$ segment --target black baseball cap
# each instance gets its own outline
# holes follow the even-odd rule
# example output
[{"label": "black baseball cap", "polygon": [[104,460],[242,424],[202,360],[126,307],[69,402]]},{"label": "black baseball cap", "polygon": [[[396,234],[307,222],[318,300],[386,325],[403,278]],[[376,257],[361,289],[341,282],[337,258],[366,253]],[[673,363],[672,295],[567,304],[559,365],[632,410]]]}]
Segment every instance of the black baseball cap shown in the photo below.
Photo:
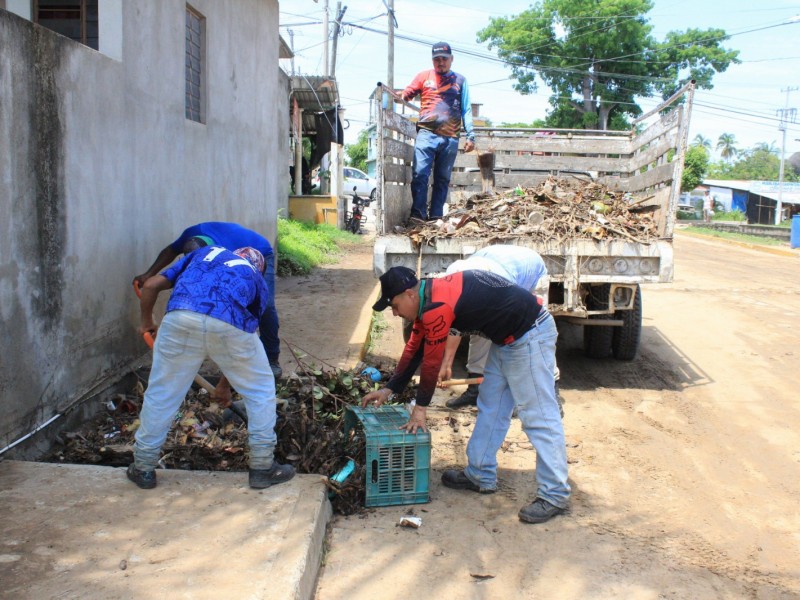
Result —
[{"label": "black baseball cap", "polygon": [[444,42],[438,42],[432,45],[432,58],[441,57],[452,57],[452,51],[451,47],[448,43]]},{"label": "black baseball cap", "polygon": [[383,311],[389,306],[393,298],[404,291],[417,285],[418,281],[414,271],[406,267],[397,266],[391,268],[379,278],[381,283],[381,293],[379,299],[372,307],[374,311]]}]

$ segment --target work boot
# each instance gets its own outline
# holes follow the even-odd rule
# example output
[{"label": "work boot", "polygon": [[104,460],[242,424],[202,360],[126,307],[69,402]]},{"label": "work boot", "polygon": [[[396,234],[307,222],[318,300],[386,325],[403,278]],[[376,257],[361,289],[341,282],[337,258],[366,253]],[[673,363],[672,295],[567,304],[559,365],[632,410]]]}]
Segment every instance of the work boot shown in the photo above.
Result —
[{"label": "work boot", "polygon": [[156,474],[154,470],[147,471],[143,471],[136,469],[133,463],[128,466],[126,473],[128,479],[137,485],[140,489],[153,489],[157,486]]},{"label": "work boot", "polygon": [[442,474],[441,481],[444,486],[453,489],[463,489],[484,494],[490,494],[495,493],[496,489],[482,488],[474,483],[466,476],[462,470],[448,469]]},{"label": "work boot", "polygon": [[[476,406],[480,384],[469,384],[466,391],[458,397],[447,400],[445,404],[447,408],[456,409],[467,406]],[[472,378],[481,377],[483,374],[469,373],[467,377]]]},{"label": "work boot", "polygon": [[519,511],[518,516],[521,521],[528,523],[536,524],[545,522],[557,515],[564,513],[566,509],[560,508],[541,498],[536,498],[536,500],[527,506],[524,507]]},{"label": "work boot", "polygon": [[278,361],[274,360],[275,361],[270,361],[270,367],[272,371],[275,381],[278,381],[282,376],[282,369]]},{"label": "work boot", "polygon": [[249,484],[251,488],[258,489],[263,489],[288,481],[294,477],[295,473],[294,467],[290,465],[284,465],[274,462],[270,469],[249,469]]}]

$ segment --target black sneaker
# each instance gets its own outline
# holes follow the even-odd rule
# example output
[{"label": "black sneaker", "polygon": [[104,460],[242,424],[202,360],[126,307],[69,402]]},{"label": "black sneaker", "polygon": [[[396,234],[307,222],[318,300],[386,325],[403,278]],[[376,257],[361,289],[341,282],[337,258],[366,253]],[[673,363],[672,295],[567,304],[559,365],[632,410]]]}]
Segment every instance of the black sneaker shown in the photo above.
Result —
[{"label": "black sneaker", "polygon": [[560,508],[541,498],[537,498],[535,501],[521,509],[518,514],[520,520],[527,523],[537,524],[545,522],[558,515],[566,512],[566,509]]},{"label": "black sneaker", "polygon": [[155,470],[146,471],[142,471],[135,468],[134,464],[130,464],[127,469],[126,473],[128,479],[137,485],[140,489],[149,489],[156,488],[157,483]]},{"label": "black sneaker", "polygon": [[270,469],[249,469],[249,484],[251,488],[258,489],[263,489],[291,480],[295,474],[295,470],[293,466],[289,465],[284,465],[274,462]]},{"label": "black sneaker", "polygon": [[463,471],[452,469],[447,469],[442,475],[441,479],[443,486],[454,489],[463,489],[484,494],[490,494],[495,493],[495,489],[482,488],[477,485],[467,478]]},{"label": "black sneaker", "polygon": [[479,389],[479,384],[470,384],[465,392],[458,397],[447,400],[445,404],[447,408],[456,409],[467,406],[476,406]]}]

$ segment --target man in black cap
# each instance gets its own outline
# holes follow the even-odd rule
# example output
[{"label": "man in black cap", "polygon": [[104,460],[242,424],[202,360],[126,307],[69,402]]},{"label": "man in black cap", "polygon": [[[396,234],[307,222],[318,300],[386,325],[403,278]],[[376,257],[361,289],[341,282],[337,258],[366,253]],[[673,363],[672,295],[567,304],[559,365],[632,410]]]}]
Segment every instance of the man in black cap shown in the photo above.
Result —
[{"label": "man in black cap", "polygon": [[492,340],[477,401],[478,415],[467,448],[468,465],[463,471],[448,469],[442,474],[442,483],[447,487],[491,494],[497,489],[497,453],[510,426],[513,411],[516,406],[523,430],[536,450],[537,498],[519,511],[519,518],[526,523],[541,523],[567,510],[570,493],[564,432],[554,386],[556,329],[554,321],[536,296],[498,275],[486,271],[470,270],[418,281],[413,271],[405,267],[392,267],[381,278],[381,295],[372,310],[381,311],[390,306],[394,315],[413,321],[412,333],[395,370],[385,387],[363,396],[362,406],[372,403],[381,405],[403,390],[419,366],[420,381],[415,405],[405,430],[411,433],[426,429],[426,410],[434,393],[450,330],[484,336]]},{"label": "man in black cap", "polygon": [[[442,218],[452,170],[458,151],[458,142],[462,124],[466,134],[465,153],[474,150],[474,134],[469,90],[465,77],[451,70],[453,59],[451,46],[445,42],[438,42],[432,46],[433,69],[420,72],[401,94],[406,102],[420,95],[420,109],[415,147],[411,188],[413,201],[411,217],[421,220]],[[428,210],[428,183],[432,171],[433,175],[430,210]]]}]

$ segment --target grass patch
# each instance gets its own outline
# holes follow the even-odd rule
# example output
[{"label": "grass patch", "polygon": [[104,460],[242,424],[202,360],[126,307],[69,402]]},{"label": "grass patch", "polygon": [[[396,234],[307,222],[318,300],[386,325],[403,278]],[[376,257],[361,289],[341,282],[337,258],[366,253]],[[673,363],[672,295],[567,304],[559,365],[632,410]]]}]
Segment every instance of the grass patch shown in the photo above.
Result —
[{"label": "grass patch", "polygon": [[318,265],[336,263],[341,252],[340,245],[348,243],[362,243],[362,238],[327,224],[313,224],[280,218],[278,222],[278,266],[277,275],[282,276],[306,274]]},{"label": "grass patch", "polygon": [[719,231],[711,228],[699,227],[694,226],[680,231],[689,235],[708,236],[753,244],[769,246],[780,246],[786,243],[778,239],[771,238],[733,232],[729,232]]},{"label": "grass patch", "polygon": [[366,351],[367,354],[371,354],[377,345],[383,334],[390,326],[382,312],[373,312],[371,323],[369,338],[369,342]]},{"label": "grass patch", "polygon": [[746,214],[744,212],[737,210],[732,211],[720,212],[715,212],[714,216],[712,217],[712,221],[726,221],[743,222],[747,220]]}]

